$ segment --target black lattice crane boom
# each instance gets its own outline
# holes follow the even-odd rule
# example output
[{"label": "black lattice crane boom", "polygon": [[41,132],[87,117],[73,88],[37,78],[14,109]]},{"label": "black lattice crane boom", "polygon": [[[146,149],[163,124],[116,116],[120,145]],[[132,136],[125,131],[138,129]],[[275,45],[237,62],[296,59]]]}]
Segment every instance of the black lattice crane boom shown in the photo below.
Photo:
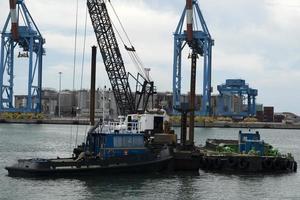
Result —
[{"label": "black lattice crane boom", "polygon": [[[92,23],[97,40],[104,63],[112,88],[116,101],[119,110],[119,114],[124,115],[140,112],[144,112],[147,108],[149,99],[156,93],[153,81],[150,81],[149,76],[145,74],[144,68],[143,70],[145,77],[139,73],[136,78],[129,73],[127,74],[124,64],[117,41],[113,28],[113,25],[109,16],[105,2],[105,0],[87,0],[87,4]],[[128,47],[124,44],[126,50],[132,53],[136,63],[137,62],[140,63],[138,56],[137,57],[134,46]],[[136,90],[134,95],[132,92],[129,82],[129,76],[133,78],[136,82]],[[122,26],[122,27],[124,31],[124,27]],[[141,66],[138,67],[141,69]],[[153,107],[153,101],[152,104]]]},{"label": "black lattice crane boom", "polygon": [[119,110],[120,114],[125,115],[136,111],[135,101],[133,96],[131,90],[128,79],[128,75],[125,68],[124,64],[113,28],[104,0],[87,0],[87,4],[90,16],[96,36],[97,40],[106,70],[111,84],[112,90],[114,94]]}]

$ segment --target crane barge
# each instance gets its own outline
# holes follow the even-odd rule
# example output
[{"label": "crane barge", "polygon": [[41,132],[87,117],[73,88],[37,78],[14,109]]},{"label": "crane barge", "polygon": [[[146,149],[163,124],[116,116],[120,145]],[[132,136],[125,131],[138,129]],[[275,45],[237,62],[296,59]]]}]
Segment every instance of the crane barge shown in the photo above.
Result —
[{"label": "crane barge", "polygon": [[[140,85],[142,87],[141,91],[136,91],[134,95],[132,94],[124,64],[107,10],[104,0],[88,0],[87,4],[90,15],[100,50],[109,79],[121,114],[126,116],[125,120],[121,118],[119,122],[108,122],[100,121],[90,129],[87,135],[85,143],[74,149],[72,158],[41,159],[21,159],[14,165],[6,168],[10,176],[64,176],[95,175],[125,172],[129,172],[133,173],[140,172],[155,172],[168,169],[172,162],[173,158],[170,146],[154,144],[149,135],[160,134],[164,133],[164,123],[167,117],[163,111],[159,113],[145,113],[141,114],[137,113],[139,110],[141,99],[144,99],[143,112],[147,107],[147,102],[149,98],[154,92],[153,82],[145,79],[143,83],[139,81],[140,74],[136,79],[137,83],[136,88]],[[176,137],[174,133],[172,141],[176,142]],[[133,47],[129,50],[133,51]],[[95,57],[91,60],[95,61]]]}]

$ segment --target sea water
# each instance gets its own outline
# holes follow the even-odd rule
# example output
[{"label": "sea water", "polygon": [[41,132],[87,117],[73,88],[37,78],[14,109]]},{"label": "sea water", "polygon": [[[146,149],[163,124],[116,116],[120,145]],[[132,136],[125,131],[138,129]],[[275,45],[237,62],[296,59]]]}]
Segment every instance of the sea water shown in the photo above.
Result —
[{"label": "sea water", "polygon": [[[34,125],[0,124],[0,200],[89,200],[108,199],[119,200],[126,199],[130,200],[135,199],[146,199],[148,200],[159,199],[165,200],[170,199],[186,200],[195,199],[200,200],[207,199],[211,200],[220,199],[228,200],[279,199],[296,200],[300,199],[300,173],[295,173],[276,175],[264,175],[260,174],[244,175],[236,175],[212,173],[207,173],[200,170],[199,173],[159,173],[143,175],[139,174],[123,175],[112,175],[97,177],[78,178],[40,179],[13,178],[7,176],[7,172],[4,167],[14,164],[18,159],[25,158],[44,158],[69,157],[76,143],[79,144],[83,142],[89,126],[61,125]],[[260,131],[261,138],[272,145],[283,153],[292,153],[300,165],[300,130],[283,130],[265,129]],[[204,144],[207,138],[237,139],[239,129],[201,128],[195,129],[195,141],[197,145]],[[176,129],[177,134],[180,129]]]}]

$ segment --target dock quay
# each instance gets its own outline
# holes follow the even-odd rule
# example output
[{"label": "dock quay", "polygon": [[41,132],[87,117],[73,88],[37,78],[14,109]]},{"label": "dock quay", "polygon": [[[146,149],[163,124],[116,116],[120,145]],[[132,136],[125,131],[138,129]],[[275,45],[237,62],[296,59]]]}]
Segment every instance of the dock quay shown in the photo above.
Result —
[{"label": "dock quay", "polygon": [[[261,129],[300,129],[300,123],[294,124],[283,123],[265,122],[228,122],[216,121],[214,122],[209,122],[201,123],[197,122],[195,123],[195,127],[204,128],[242,128]],[[181,126],[180,123],[173,123],[173,127],[179,127]]]},{"label": "dock quay", "polygon": [[[202,128],[241,128],[262,129],[300,129],[300,123],[294,124],[283,123],[265,122],[228,122],[217,121],[213,122],[207,122],[203,123],[195,122],[195,127]],[[50,118],[48,119],[0,119],[0,123],[4,123],[25,124],[59,124],[64,125],[71,124],[84,125],[88,125],[90,124],[89,119],[85,118]],[[173,122],[172,127],[181,127],[180,123],[174,123]]]},{"label": "dock quay", "polygon": [[89,119],[67,118],[56,118],[54,119],[0,119],[0,123],[4,123],[19,124],[51,124],[66,125],[70,124],[79,125],[89,125],[90,123]]}]

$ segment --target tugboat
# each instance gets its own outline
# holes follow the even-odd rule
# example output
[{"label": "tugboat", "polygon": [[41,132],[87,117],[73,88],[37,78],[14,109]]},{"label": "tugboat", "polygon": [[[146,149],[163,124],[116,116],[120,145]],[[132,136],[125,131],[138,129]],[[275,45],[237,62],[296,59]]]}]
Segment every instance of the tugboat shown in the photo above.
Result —
[{"label": "tugboat", "polygon": [[[9,176],[50,177],[60,176],[101,175],[116,173],[135,173],[158,172],[167,169],[170,165],[173,158],[169,146],[153,142],[153,134],[158,134],[163,132],[164,122],[166,118],[166,114],[149,113],[144,114],[136,114],[128,115],[126,119],[122,118],[117,122],[100,122],[90,129],[87,135],[86,142],[74,149],[72,157],[68,158],[42,159],[38,158],[32,159],[20,159],[15,165],[5,168],[8,172]],[[175,135],[170,137],[176,141]]]},{"label": "tugboat", "polygon": [[273,148],[270,144],[266,143],[261,139],[258,131],[254,132],[245,132],[239,131],[239,140],[208,139],[205,146],[200,149],[202,156],[200,164],[200,168],[206,171],[210,171],[232,173],[282,173],[297,172],[297,163],[294,159],[292,155],[289,153],[285,155],[280,153],[277,149]]}]

